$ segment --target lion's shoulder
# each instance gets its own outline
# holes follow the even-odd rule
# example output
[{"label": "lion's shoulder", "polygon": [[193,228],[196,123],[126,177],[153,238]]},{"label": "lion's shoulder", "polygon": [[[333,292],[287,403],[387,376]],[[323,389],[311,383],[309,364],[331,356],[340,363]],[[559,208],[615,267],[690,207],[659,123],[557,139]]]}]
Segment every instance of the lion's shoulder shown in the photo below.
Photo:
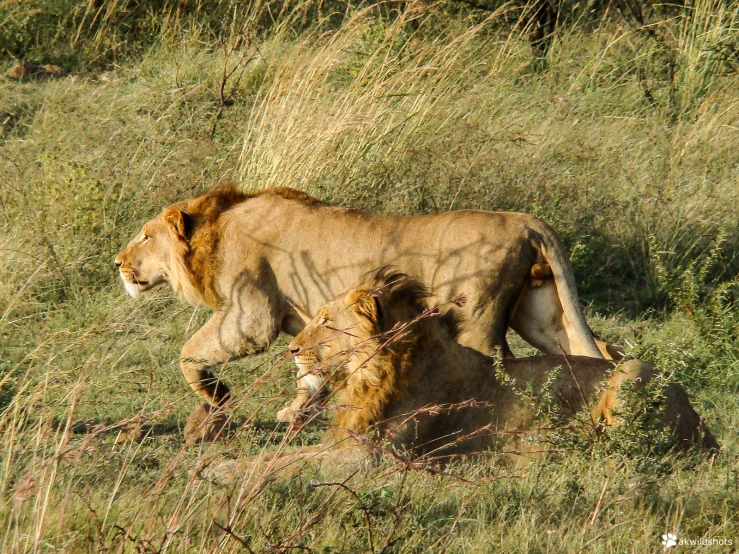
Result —
[{"label": "lion's shoulder", "polygon": [[310,207],[324,206],[326,203],[301,191],[287,187],[279,187],[251,193],[244,193],[235,183],[225,183],[217,186],[181,204],[187,224],[187,236],[188,246],[182,265],[187,271],[187,277],[208,301],[210,305],[217,306],[221,301],[215,285],[226,262],[219,254],[218,245],[223,233],[225,219],[221,217],[236,207],[258,198],[269,199],[279,198]]}]

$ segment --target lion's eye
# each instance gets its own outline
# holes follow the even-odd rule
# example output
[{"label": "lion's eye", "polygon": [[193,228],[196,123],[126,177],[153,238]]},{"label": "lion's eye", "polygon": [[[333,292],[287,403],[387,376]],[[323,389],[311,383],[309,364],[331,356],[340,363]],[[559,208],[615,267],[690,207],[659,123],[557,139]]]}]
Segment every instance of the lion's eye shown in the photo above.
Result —
[{"label": "lion's eye", "polygon": [[327,324],[329,320],[325,317],[321,317],[318,323],[320,325],[318,326],[323,326]]},{"label": "lion's eye", "polygon": [[140,242],[143,244],[147,242],[150,238],[148,235],[144,234]]}]

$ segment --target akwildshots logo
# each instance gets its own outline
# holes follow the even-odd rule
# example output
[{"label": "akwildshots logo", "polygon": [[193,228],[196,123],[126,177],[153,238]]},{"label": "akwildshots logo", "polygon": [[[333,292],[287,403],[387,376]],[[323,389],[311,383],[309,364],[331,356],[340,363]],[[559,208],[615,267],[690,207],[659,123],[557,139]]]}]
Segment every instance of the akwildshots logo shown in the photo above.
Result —
[{"label": "akwildshots logo", "polygon": [[673,533],[668,533],[662,536],[662,543],[666,550],[676,546],[692,546],[690,547],[703,546],[709,547],[714,546],[733,546],[733,539],[722,538],[702,537],[693,539],[683,538],[678,539],[677,535]]},{"label": "akwildshots logo", "polygon": [[662,535],[662,543],[665,547],[665,549],[671,548],[677,544],[676,539],[677,541],[677,537],[675,534],[669,533],[665,535]]}]

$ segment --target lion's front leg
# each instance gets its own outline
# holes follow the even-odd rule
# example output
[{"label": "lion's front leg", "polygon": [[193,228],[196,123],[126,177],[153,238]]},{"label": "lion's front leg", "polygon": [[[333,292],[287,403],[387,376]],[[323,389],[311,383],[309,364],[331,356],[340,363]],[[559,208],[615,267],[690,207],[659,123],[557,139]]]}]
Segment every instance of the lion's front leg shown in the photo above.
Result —
[{"label": "lion's front leg", "polygon": [[317,403],[324,389],[325,384],[322,378],[318,375],[299,368],[298,372],[297,389],[297,396],[289,406],[279,411],[276,416],[277,421],[282,422],[290,423],[294,422],[310,408]]},{"label": "lion's front leg", "polygon": [[230,400],[230,390],[222,381],[213,374],[213,369],[231,360],[237,359],[264,350],[276,337],[278,332],[275,318],[270,318],[266,313],[261,326],[254,328],[245,324],[246,320],[238,310],[223,309],[214,314],[211,318],[183,347],[180,362],[182,372],[193,391],[210,404],[220,407]]},{"label": "lion's front leg", "polygon": [[237,357],[236,353],[226,347],[218,335],[217,330],[220,326],[220,322],[214,322],[215,316],[183,346],[180,362],[181,369],[187,382],[196,394],[212,405],[220,406],[226,403],[230,398],[230,389],[214,375],[211,369]]}]

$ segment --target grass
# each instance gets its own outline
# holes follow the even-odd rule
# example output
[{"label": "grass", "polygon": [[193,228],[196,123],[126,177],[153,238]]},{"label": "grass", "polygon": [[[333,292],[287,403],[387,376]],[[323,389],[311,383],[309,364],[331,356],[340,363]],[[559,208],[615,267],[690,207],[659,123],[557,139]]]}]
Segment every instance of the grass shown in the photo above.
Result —
[{"label": "grass", "polygon": [[[177,16],[175,3],[146,14],[98,2],[99,22],[79,26],[87,3],[59,11],[0,2],[0,32],[27,36],[30,28],[47,29],[32,42],[4,42],[3,72],[19,58],[65,65],[73,73],[59,80],[17,82],[0,77],[0,408],[0,521],[4,551],[283,551],[662,552],[661,534],[675,530],[680,538],[718,537],[738,541],[739,323],[737,313],[739,104],[734,50],[738,15],[723,3],[702,1],[651,22],[652,34],[612,17],[594,25],[562,25],[545,68],[536,67],[522,29],[505,23],[503,13],[451,13],[446,4],[411,4],[402,13],[390,7],[313,10],[309,4],[290,4],[265,24],[266,5],[255,3],[250,13],[216,2]],[[124,295],[111,261],[144,221],[164,206],[223,180],[240,180],[246,189],[289,184],[335,202],[395,214],[474,208],[533,212],[554,226],[570,249],[589,320],[596,331],[683,382],[724,449],[715,462],[680,456],[655,459],[637,436],[629,446],[617,437],[518,469],[481,461],[462,464],[439,476],[385,462],[352,475],[319,475],[310,466],[291,478],[255,475],[224,485],[194,478],[193,471],[205,462],[237,459],[281,443],[286,433],[272,418],[294,393],[294,367],[279,356],[286,343],[284,336],[266,353],[230,365],[224,372],[240,400],[235,419],[248,423],[226,444],[186,447],[181,441],[183,422],[196,403],[176,365],[182,343],[209,315],[182,305],[164,288],[135,303]],[[142,442],[126,441],[120,431],[143,420],[149,426]],[[315,441],[321,431],[316,425],[296,441]],[[517,341],[517,353],[531,352]]]}]

